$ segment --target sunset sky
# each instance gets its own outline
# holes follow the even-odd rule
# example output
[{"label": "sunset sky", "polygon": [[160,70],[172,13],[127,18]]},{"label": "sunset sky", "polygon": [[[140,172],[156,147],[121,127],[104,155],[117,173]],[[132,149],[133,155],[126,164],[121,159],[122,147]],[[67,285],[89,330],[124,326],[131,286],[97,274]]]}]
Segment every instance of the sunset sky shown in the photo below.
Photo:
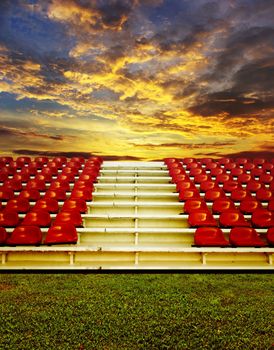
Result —
[{"label": "sunset sky", "polygon": [[40,0],[0,0],[0,154],[52,155],[59,154],[97,154],[110,159],[160,159],[164,157],[213,157],[247,155],[254,157],[258,155],[273,156],[274,96],[274,0],[266,0]]}]

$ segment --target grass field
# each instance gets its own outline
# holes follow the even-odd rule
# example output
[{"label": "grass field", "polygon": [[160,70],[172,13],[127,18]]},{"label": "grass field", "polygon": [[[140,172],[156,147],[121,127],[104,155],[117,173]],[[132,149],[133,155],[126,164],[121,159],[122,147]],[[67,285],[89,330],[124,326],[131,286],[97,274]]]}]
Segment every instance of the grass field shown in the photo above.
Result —
[{"label": "grass field", "polygon": [[0,276],[0,290],[1,320],[0,349],[73,349],[106,349],[217,349],[244,349],[270,349],[273,342],[273,275],[265,274],[94,274],[5,274]]}]

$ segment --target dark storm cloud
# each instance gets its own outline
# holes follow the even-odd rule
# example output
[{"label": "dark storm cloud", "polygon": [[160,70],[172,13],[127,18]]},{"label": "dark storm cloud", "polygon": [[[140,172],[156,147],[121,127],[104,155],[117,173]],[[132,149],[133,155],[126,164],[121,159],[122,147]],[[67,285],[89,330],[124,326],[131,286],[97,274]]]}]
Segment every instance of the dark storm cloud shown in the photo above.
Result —
[{"label": "dark storm cloud", "polygon": [[104,0],[102,1],[98,1],[97,7],[101,16],[103,24],[108,27],[113,28],[119,28],[127,18],[132,10],[136,2],[137,1],[129,0]]},{"label": "dark storm cloud", "polygon": [[[257,55],[261,54],[259,50],[266,49],[270,50],[269,54],[274,55],[274,27],[258,27],[254,26],[243,30],[239,29],[239,30],[229,32],[224,46],[216,58],[216,64],[212,73],[205,76],[205,81],[214,81],[222,79],[238,64],[245,66],[252,57]],[[248,55],[247,59],[243,56],[246,54]]]},{"label": "dark storm cloud", "polygon": [[1,126],[0,127],[0,136],[3,137],[14,137],[23,136],[29,138],[35,137],[36,138],[41,138],[59,141],[63,141],[64,139],[64,137],[60,135],[52,135],[42,134],[30,131],[22,131],[18,129],[9,127]]},{"label": "dark storm cloud", "polygon": [[[198,97],[197,104],[189,108],[189,111],[195,114],[206,116],[211,116],[226,113],[230,116],[242,116],[246,115],[259,113],[263,109],[269,109],[274,108],[274,95],[264,99],[254,98],[250,98],[244,97],[237,93],[230,90],[226,91],[223,91],[210,94],[202,97]],[[253,90],[249,90],[250,93]]]}]

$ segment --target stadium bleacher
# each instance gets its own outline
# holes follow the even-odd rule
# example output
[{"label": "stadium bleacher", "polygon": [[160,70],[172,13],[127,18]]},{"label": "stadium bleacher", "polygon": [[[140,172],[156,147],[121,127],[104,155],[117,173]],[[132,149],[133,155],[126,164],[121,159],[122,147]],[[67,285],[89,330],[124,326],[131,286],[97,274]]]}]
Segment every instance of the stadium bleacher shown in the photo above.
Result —
[{"label": "stadium bleacher", "polygon": [[22,156],[15,159],[8,157],[0,157],[0,235],[1,269],[161,269],[179,269],[183,270],[200,269],[208,270],[213,269],[259,269],[266,270],[273,269],[274,237],[274,160],[239,158],[235,159],[187,158],[180,159],[170,158],[155,162],[120,162],[104,161],[99,157],[48,158],[42,157],[31,158]]}]

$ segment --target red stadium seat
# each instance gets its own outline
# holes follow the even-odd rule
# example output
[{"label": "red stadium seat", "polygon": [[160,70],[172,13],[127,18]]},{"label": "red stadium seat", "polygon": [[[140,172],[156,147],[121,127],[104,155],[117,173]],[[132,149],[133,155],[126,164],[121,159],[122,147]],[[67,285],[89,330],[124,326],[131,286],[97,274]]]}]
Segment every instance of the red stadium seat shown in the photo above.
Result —
[{"label": "red stadium seat", "polygon": [[253,226],[261,228],[266,228],[273,227],[274,225],[274,213],[266,209],[257,209],[252,213],[252,217],[251,219]]},{"label": "red stadium seat", "polygon": [[31,189],[29,190],[25,190],[21,191],[18,197],[18,199],[28,199],[30,201],[37,201],[40,197],[40,192],[36,189]]},{"label": "red stadium seat", "polygon": [[236,167],[232,169],[230,173],[230,175],[234,177],[235,175],[235,177],[239,177],[240,175],[244,174],[244,170],[242,168]]},{"label": "red stadium seat", "polygon": [[182,161],[182,163],[187,165],[188,164],[192,163],[196,163],[196,159],[194,158],[183,158]]},{"label": "red stadium seat", "polygon": [[268,162],[267,162],[262,165],[262,169],[266,171],[271,171],[274,167],[274,165]]},{"label": "red stadium seat", "polygon": [[237,165],[243,165],[247,163],[248,161],[248,159],[246,158],[236,158],[235,162],[236,162]]},{"label": "red stadium seat", "polygon": [[83,225],[83,221],[80,213],[76,210],[72,211],[62,211],[59,213],[58,213],[54,222],[53,225],[59,225],[68,223],[78,227],[82,227]]},{"label": "red stadium seat", "polygon": [[233,162],[230,162],[226,164],[225,163],[224,168],[226,170],[231,170],[237,167],[237,164]]},{"label": "red stadium seat", "polygon": [[7,244],[10,245],[38,245],[42,243],[42,233],[39,227],[35,226],[19,226],[14,229],[14,230],[11,235],[7,240]]},{"label": "red stadium seat", "polygon": [[[169,175],[172,177],[180,175],[184,175],[187,176],[185,171],[184,169],[180,167],[175,167],[177,168],[173,168],[169,169]],[[82,176],[81,174],[80,176]]]},{"label": "red stadium seat", "polygon": [[219,218],[220,226],[227,227],[238,227],[236,226],[243,227],[249,227],[250,225],[251,224],[247,221],[245,219],[243,215],[240,211],[236,210],[228,210],[221,213]]},{"label": "red stadium seat", "polygon": [[268,245],[274,246],[274,227],[272,227],[268,229],[266,237],[267,241],[270,244]]},{"label": "red stadium seat", "polygon": [[80,212],[81,213],[86,213],[87,211],[87,205],[84,199],[67,199],[64,203],[62,209],[61,207],[61,211],[69,211],[76,210]]},{"label": "red stadium seat", "polygon": [[260,201],[269,201],[273,198],[273,194],[271,190],[264,188],[260,188],[256,193],[256,199]]},{"label": "red stadium seat", "polygon": [[210,170],[210,171],[219,167],[219,165],[217,163],[213,162],[206,164],[205,168],[206,170]]},{"label": "red stadium seat", "polygon": [[217,161],[219,163],[217,164],[224,165],[225,165],[231,162],[232,160],[229,158],[223,157],[225,158],[222,158]]},{"label": "red stadium seat", "polygon": [[212,189],[219,189],[218,185],[212,180],[207,180],[209,181],[202,182],[200,185],[200,190],[201,192],[205,192]]},{"label": "red stadium seat", "polygon": [[88,157],[87,163],[92,162],[98,163],[100,166],[103,162],[103,158],[99,156],[93,156],[89,158]]},{"label": "red stadium seat", "polygon": [[79,171],[78,167],[74,166],[76,167],[67,167],[67,166],[63,168],[62,173],[63,174],[72,174],[76,176],[77,174],[78,176]]},{"label": "red stadium seat", "polygon": [[47,190],[43,198],[45,199],[52,198],[57,200],[58,201],[65,201],[67,199],[66,192],[66,191],[61,189],[58,189],[54,190]]},{"label": "red stadium seat", "polygon": [[252,169],[250,173],[253,179],[254,179],[261,176],[263,173],[264,175],[264,170],[260,168],[256,168]]},{"label": "red stadium seat", "polygon": [[229,193],[235,190],[239,190],[243,188],[242,187],[237,181],[232,180],[228,180],[223,183],[223,189],[224,191]]},{"label": "red stadium seat", "polygon": [[247,184],[246,189],[251,192],[257,192],[260,188],[264,188],[265,186],[261,183],[258,181],[254,180],[250,180]]},{"label": "red stadium seat", "polygon": [[58,157],[53,158],[53,159],[52,161],[57,164],[59,165],[63,165],[67,163],[67,158],[65,157],[60,157],[62,156]]},{"label": "red stadium seat", "polygon": [[41,165],[45,165],[48,163],[49,159],[46,157],[35,157],[34,161],[35,160],[37,164]]},{"label": "red stadium seat", "polygon": [[37,163],[34,161],[33,161],[28,164],[28,168],[30,171],[31,175],[36,175],[38,171],[39,168],[40,170],[42,166],[39,166],[39,163]]},{"label": "red stadium seat", "polygon": [[259,181],[263,183],[264,184],[269,184],[273,181],[274,177],[272,175],[268,174],[263,173],[265,174],[260,175]]},{"label": "red stadium seat", "polygon": [[208,210],[208,208],[205,201],[201,199],[190,199],[186,201],[184,205],[184,213],[188,213],[193,212],[199,210]]},{"label": "red stadium seat", "polygon": [[71,160],[71,161],[76,162],[83,164],[85,162],[85,158],[80,156],[79,157],[75,156],[76,157],[72,157]]},{"label": "red stadium seat", "polygon": [[201,184],[202,182],[209,181],[211,179],[209,175],[205,174],[199,174],[195,176],[194,177],[194,183]]},{"label": "red stadium seat", "polygon": [[58,174],[58,169],[55,165],[55,167],[49,167],[48,164],[46,168],[45,166],[41,171],[41,174],[45,176],[47,178],[51,177],[52,179],[52,176],[57,176]]},{"label": "red stadium seat", "polygon": [[211,213],[207,210],[196,210],[198,211],[190,212],[188,218],[188,222],[191,227],[208,227],[206,226],[214,227],[218,226],[216,221]]},{"label": "red stadium seat", "polygon": [[190,171],[192,169],[197,168],[201,168],[200,163],[199,165],[196,161],[194,162],[189,163],[186,165],[186,169]]},{"label": "red stadium seat", "polygon": [[2,185],[0,188],[0,201],[7,201],[14,198],[14,194],[13,190],[6,188],[5,189]]},{"label": "red stadium seat", "polygon": [[274,199],[271,199],[268,203],[267,209],[270,211],[274,211]]},{"label": "red stadium seat", "polygon": [[185,201],[189,199],[200,199],[200,194],[198,190],[196,189],[187,189],[179,192],[179,201]]},{"label": "red stadium seat", "polygon": [[56,213],[59,211],[59,207],[58,202],[56,199],[52,198],[42,198],[44,199],[39,199],[36,203],[33,208],[33,211],[40,210],[44,210],[50,213]]},{"label": "red stadium seat", "polygon": [[193,182],[189,181],[179,181],[181,182],[177,182],[176,187],[176,191],[181,191],[191,189],[195,190],[196,188]]},{"label": "red stadium seat", "polygon": [[7,169],[6,168],[2,168],[1,170],[0,168],[0,182],[3,182],[8,179],[9,174]]},{"label": "red stadium seat", "polygon": [[66,167],[69,168],[76,168],[78,170],[82,168],[82,163],[77,161],[69,161],[68,163],[67,161]]},{"label": "red stadium seat", "polygon": [[27,191],[28,190],[31,190],[46,191],[46,186],[45,181],[41,180],[37,180],[33,179],[34,180],[29,180],[26,186]]},{"label": "red stadium seat", "polygon": [[204,197],[205,201],[214,201],[219,198],[226,198],[224,191],[220,188],[215,188],[217,189],[212,189],[205,192],[205,196]]},{"label": "red stadium seat", "polygon": [[225,211],[233,209],[236,209],[234,203],[228,198],[217,198],[213,203],[212,208],[212,212],[215,214],[219,214]]},{"label": "red stadium seat", "polygon": [[7,170],[9,175],[11,175],[15,174],[18,168],[17,163],[12,161],[12,163],[11,161],[8,167],[6,167]]},{"label": "red stadium seat", "polygon": [[246,199],[252,199],[252,195],[247,190],[241,189],[236,189],[231,192],[231,197],[230,195],[231,200],[236,202],[240,202]]},{"label": "red stadium seat", "polygon": [[212,246],[225,247],[229,246],[229,243],[225,238],[220,228],[214,227],[199,227],[198,229],[197,227],[194,237],[194,241],[195,245],[200,246],[207,247]]},{"label": "red stadium seat", "polygon": [[92,175],[97,177],[98,176],[100,171],[99,168],[95,167],[87,167],[87,166],[82,170],[82,174],[81,172],[82,176],[84,174]]},{"label": "red stadium seat", "polygon": [[250,174],[242,173],[244,174],[239,175],[237,179],[238,183],[241,184],[247,184],[252,178]]},{"label": "red stadium seat", "polygon": [[177,163],[180,161],[176,158],[165,158],[164,161],[164,163],[168,166],[175,163]]},{"label": "red stadium seat", "polygon": [[22,181],[27,182],[29,181],[31,174],[32,176],[30,169],[27,168],[29,167],[26,167],[22,168],[22,169],[20,173],[14,174],[14,177],[18,174],[22,177]]},{"label": "red stadium seat", "polygon": [[60,225],[55,225],[50,227],[44,241],[44,244],[49,244],[47,245],[54,244],[76,244],[78,239],[78,237],[76,229],[74,225],[70,224],[64,224]]},{"label": "red stadium seat", "polygon": [[240,204],[240,208],[239,206],[240,211],[244,214],[251,214],[257,209],[261,209],[262,207],[261,203],[257,200],[254,198],[245,198]]},{"label": "red stadium seat", "polygon": [[189,172],[189,176],[192,176],[190,177],[202,174],[205,174],[205,172],[203,168],[201,167],[197,167],[195,168],[191,168]]},{"label": "red stadium seat", "polygon": [[3,186],[4,188],[13,190],[14,191],[21,191],[23,188],[21,180],[8,179],[4,182]]},{"label": "red stadium seat", "polygon": [[16,164],[20,167],[24,167],[25,165],[30,163],[31,162],[31,158],[29,157],[25,157],[21,156],[16,159]]},{"label": "red stadium seat", "polygon": [[50,185],[49,189],[52,190],[61,190],[68,191],[69,193],[70,189],[70,185],[68,181],[53,181]]},{"label": "red stadium seat", "polygon": [[66,182],[73,183],[75,180],[75,175],[70,173],[71,174],[67,173],[69,174],[62,174],[62,173],[58,175],[56,180],[62,182]]},{"label": "red stadium seat", "polygon": [[85,200],[86,201],[91,201],[92,199],[92,190],[86,189],[78,189],[76,188],[72,190],[71,194],[70,199],[76,199],[81,198]]},{"label": "red stadium seat", "polygon": [[22,174],[22,172],[14,174],[12,179],[15,181],[20,181],[21,183],[28,182],[30,178],[30,174]]},{"label": "red stadium seat", "polygon": [[0,227],[0,245],[4,245],[5,244],[8,237],[8,233],[6,231],[4,227]]},{"label": "red stadium seat", "polygon": [[220,175],[224,173],[224,170],[222,168],[218,167],[216,168],[214,168],[210,170],[210,171],[211,176],[218,177],[216,176]]},{"label": "red stadium seat", "polygon": [[52,180],[52,176],[48,174],[47,175],[39,173],[36,174],[34,179],[38,181],[51,182]]},{"label": "red stadium seat", "polygon": [[259,236],[254,228],[248,227],[236,227],[232,228],[229,236],[229,240],[232,245],[238,247],[262,247],[266,246],[266,244]]},{"label": "red stadium seat", "polygon": [[51,222],[51,218],[49,213],[47,211],[43,210],[38,210],[34,211],[28,212],[23,220],[22,225],[25,226],[33,226],[46,227],[50,226]]},{"label": "red stadium seat", "polygon": [[184,174],[180,174],[178,175],[173,175],[172,177],[172,181],[173,183],[177,183],[185,181],[189,182],[191,181],[189,177],[187,176],[189,175]]},{"label": "red stadium seat", "polygon": [[88,181],[77,180],[75,183],[73,190],[78,189],[87,189],[91,191],[94,191],[94,186],[92,182]]},{"label": "red stadium seat", "polygon": [[5,209],[1,212],[0,213],[0,227],[13,227],[17,226],[19,222],[19,218],[18,213],[14,210],[9,210]]},{"label": "red stadium seat", "polygon": [[13,158],[8,156],[1,156],[0,159],[0,161],[4,163],[4,164],[8,164],[13,161]]},{"label": "red stadium seat", "polygon": [[261,165],[262,165],[267,161],[263,158],[255,158],[253,161],[253,162],[256,166]]},{"label": "red stadium seat", "polygon": [[6,209],[9,210],[15,211],[18,213],[25,213],[29,211],[30,209],[30,205],[28,199],[21,198],[15,198],[17,199],[12,199],[7,202]]},{"label": "red stadium seat", "polygon": [[224,173],[216,176],[216,181],[214,181],[218,184],[222,183],[220,184],[222,184],[227,181],[232,180],[233,180],[230,174],[226,174]]},{"label": "red stadium seat", "polygon": [[251,162],[246,162],[248,163],[244,164],[243,169],[246,171],[250,171],[256,167],[255,164],[254,164]]}]

